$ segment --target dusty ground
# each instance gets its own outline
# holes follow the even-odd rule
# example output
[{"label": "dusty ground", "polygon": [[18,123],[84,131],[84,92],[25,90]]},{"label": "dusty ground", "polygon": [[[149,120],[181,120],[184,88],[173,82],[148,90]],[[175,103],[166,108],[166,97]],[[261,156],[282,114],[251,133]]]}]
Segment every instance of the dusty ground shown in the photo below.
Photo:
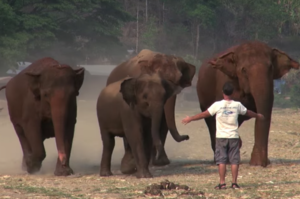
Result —
[{"label": "dusty ground", "polygon": [[[181,133],[190,135],[190,140],[177,144],[169,135],[167,140],[166,149],[167,153],[172,162],[169,166],[158,168],[150,168],[155,177],[151,179],[137,179],[133,176],[122,175],[119,170],[121,157],[123,156],[123,147],[121,138],[117,138],[116,146],[113,156],[113,169],[114,176],[106,178],[99,177],[99,167],[102,150],[102,145],[97,122],[95,107],[95,101],[99,92],[104,87],[100,85],[94,86],[85,84],[78,103],[78,116],[71,160],[71,165],[76,175],[68,177],[54,177],[53,174],[57,156],[54,139],[45,140],[47,155],[40,173],[33,175],[28,175],[21,170],[21,161],[22,153],[18,139],[9,120],[6,103],[3,99],[0,103],[0,107],[5,107],[0,113],[0,198],[132,198],[153,197],[144,194],[145,187],[152,183],[158,183],[166,179],[176,183],[184,184],[196,191],[201,191],[205,194],[187,195],[190,191],[182,195],[183,191],[177,190],[163,191],[163,197],[168,198],[285,198],[300,198],[299,162],[300,152],[299,112],[295,110],[288,110],[278,109],[274,110],[270,135],[269,156],[272,164],[266,168],[258,167],[252,167],[248,165],[253,145],[253,134],[254,120],[245,122],[240,129],[243,145],[241,151],[243,163],[240,168],[239,178],[240,190],[225,190],[217,191],[212,188],[218,183],[217,167],[212,163],[213,155],[210,145],[209,135],[204,121],[195,122],[185,126],[180,123],[181,119],[186,115],[194,114],[199,111],[198,104],[185,102],[178,103],[176,111],[177,126]],[[231,174],[228,166],[227,185],[231,184]],[[1,97],[5,96],[1,90]]]}]

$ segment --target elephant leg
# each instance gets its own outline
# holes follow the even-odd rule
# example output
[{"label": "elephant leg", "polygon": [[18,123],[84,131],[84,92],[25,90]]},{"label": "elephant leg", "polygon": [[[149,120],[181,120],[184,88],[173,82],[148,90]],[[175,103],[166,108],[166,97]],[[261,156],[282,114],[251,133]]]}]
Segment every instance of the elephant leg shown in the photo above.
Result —
[{"label": "elephant leg", "polygon": [[146,157],[149,165],[150,165],[151,157],[152,159],[153,149],[153,141],[151,133],[151,126],[144,125],[143,127],[144,135],[144,142]]},{"label": "elephant leg", "polygon": [[101,129],[101,135],[102,139],[103,147],[102,157],[100,167],[100,176],[109,176],[113,175],[111,171],[111,160],[113,151],[115,144],[115,140],[114,136],[105,130],[106,129]]},{"label": "elephant leg", "polygon": [[134,158],[130,147],[128,142],[126,138],[124,136],[123,141],[125,152],[125,153],[122,159],[121,164],[121,172],[124,174],[131,174],[136,172],[136,163]]},{"label": "elephant leg", "polygon": [[24,129],[24,133],[26,136],[28,142],[31,149],[31,153],[25,158],[27,168],[27,172],[31,174],[35,173],[39,171],[42,165],[42,161],[45,159],[46,155],[45,149],[44,147],[42,135],[40,122],[32,121],[28,121],[30,122],[27,122]]},{"label": "elephant leg", "polygon": [[[127,135],[127,140],[132,150],[133,156],[136,161],[137,172],[136,175],[137,178],[150,178],[153,176],[152,175],[149,170],[149,161],[147,161],[146,149],[144,143],[144,136],[140,129],[136,129],[132,128],[132,129],[129,128],[131,132],[125,132],[126,137]],[[124,130],[127,131],[129,130]]]},{"label": "elephant leg", "polygon": [[59,176],[67,176],[73,174],[74,174],[74,172],[71,168],[69,162],[70,164],[70,159],[72,147],[73,140],[75,127],[75,122],[71,122],[67,127],[67,134],[65,139],[65,143],[66,160],[66,164],[64,165],[63,166],[59,158],[57,158],[57,162],[56,167],[54,174],[54,175]]},{"label": "elephant leg", "polygon": [[209,130],[211,142],[211,147],[214,152],[215,152],[216,132],[216,122],[215,117],[208,117],[210,118],[205,118],[205,121],[207,126]]},{"label": "elephant leg", "polygon": [[13,124],[15,130],[20,142],[23,153],[22,165],[22,169],[23,171],[27,171],[27,161],[31,161],[27,159],[30,157],[31,153],[31,148],[24,134],[23,128],[19,125],[17,124]]},{"label": "elephant leg", "polygon": [[[238,120],[239,128],[245,120],[243,117],[239,116]],[[240,140],[239,148],[243,147],[242,146],[242,141],[241,137],[239,138]]]},{"label": "elephant leg", "polygon": [[[164,166],[170,164],[170,160],[168,158],[166,153],[162,153],[159,157],[156,157],[156,150],[155,146],[152,146],[151,161],[152,165],[155,166]],[[167,137],[168,129],[165,116],[163,116],[162,119],[160,130],[160,137],[163,145],[164,147],[165,143]]]}]

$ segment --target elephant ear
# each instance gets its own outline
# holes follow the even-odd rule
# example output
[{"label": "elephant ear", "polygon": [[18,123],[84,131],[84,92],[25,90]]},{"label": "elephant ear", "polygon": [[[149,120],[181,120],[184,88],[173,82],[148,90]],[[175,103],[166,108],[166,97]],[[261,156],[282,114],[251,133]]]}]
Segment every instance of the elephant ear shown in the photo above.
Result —
[{"label": "elephant ear", "polygon": [[28,85],[30,90],[33,94],[36,100],[40,100],[40,78],[41,74],[36,72],[26,72],[25,74],[27,75],[28,81]]},{"label": "elephant ear", "polygon": [[75,79],[76,77],[75,82],[75,88],[77,92],[77,96],[79,95],[79,91],[82,85],[84,80],[84,76],[85,70],[83,67],[79,67],[81,68],[74,69],[75,75],[76,73]]},{"label": "elephant ear", "polygon": [[181,61],[177,61],[177,66],[181,72],[182,74],[180,81],[180,84],[183,88],[191,86],[193,77],[194,77],[196,71],[196,67],[195,66],[184,61],[180,60]]},{"label": "elephant ear", "polygon": [[128,105],[132,108],[134,108],[135,104],[137,103],[136,98],[136,93],[135,89],[136,79],[132,78],[130,78],[125,80],[121,83],[120,90],[121,94],[122,93],[123,98]]},{"label": "elephant ear", "polygon": [[273,79],[277,79],[280,78],[288,72],[289,72],[290,69],[299,69],[299,63],[291,58],[285,53],[279,50],[274,48],[273,50],[272,48],[272,62],[274,67],[273,72]]},{"label": "elephant ear", "polygon": [[234,52],[228,52],[224,54],[215,59],[208,62],[213,68],[218,69],[224,73],[225,74],[232,78],[238,77],[237,76],[236,69],[236,61],[234,57]]}]

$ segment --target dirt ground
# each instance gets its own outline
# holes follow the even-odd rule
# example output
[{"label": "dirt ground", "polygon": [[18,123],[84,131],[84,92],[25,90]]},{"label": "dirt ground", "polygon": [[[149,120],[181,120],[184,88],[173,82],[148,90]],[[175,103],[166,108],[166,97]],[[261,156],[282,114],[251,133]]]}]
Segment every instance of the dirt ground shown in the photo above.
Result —
[{"label": "dirt ground", "polygon": [[[242,188],[238,190],[213,190],[214,186],[218,184],[218,176],[217,167],[212,163],[213,158],[208,131],[204,121],[195,122],[185,126],[180,123],[183,117],[199,112],[199,104],[191,102],[177,102],[176,117],[177,126],[181,134],[189,134],[190,140],[180,143],[176,143],[169,134],[166,145],[166,151],[171,161],[169,166],[150,168],[155,178],[149,179],[137,179],[134,175],[128,176],[120,173],[120,162],[124,152],[121,138],[116,138],[116,146],[113,153],[112,168],[114,176],[110,177],[99,177],[99,168],[102,151],[102,144],[95,109],[97,97],[104,84],[87,82],[83,87],[78,102],[78,115],[71,159],[71,166],[76,174],[68,177],[57,177],[53,175],[57,157],[56,145],[54,139],[49,139],[45,141],[47,156],[39,173],[35,175],[29,175],[21,170],[21,162],[22,154],[20,144],[11,124],[7,110],[4,91],[1,91],[0,107],[3,107],[0,114],[0,198],[138,198],[161,198],[274,198],[300,198],[299,162],[300,156],[300,134],[299,111],[288,109],[274,109],[269,142],[269,157],[272,164],[266,168],[249,166],[249,161],[253,145],[254,120],[246,121],[239,130],[243,141],[243,146],[241,150],[242,162],[239,175],[238,182]],[[160,196],[145,195],[144,191],[149,184],[158,183],[166,179],[175,183],[179,183],[189,186],[192,190],[188,191],[178,190],[163,190]],[[228,188],[231,183],[231,175],[229,166],[226,179]]]}]

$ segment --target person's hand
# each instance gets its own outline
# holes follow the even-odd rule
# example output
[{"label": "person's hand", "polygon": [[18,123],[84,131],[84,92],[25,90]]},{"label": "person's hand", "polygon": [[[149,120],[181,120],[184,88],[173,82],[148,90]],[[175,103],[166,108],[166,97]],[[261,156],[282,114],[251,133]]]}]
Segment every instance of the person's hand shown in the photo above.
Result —
[{"label": "person's hand", "polygon": [[262,114],[258,113],[257,116],[258,119],[263,120],[264,120],[264,116]]},{"label": "person's hand", "polygon": [[182,123],[186,125],[187,124],[190,122],[191,122],[191,117],[187,116],[182,120]]}]

